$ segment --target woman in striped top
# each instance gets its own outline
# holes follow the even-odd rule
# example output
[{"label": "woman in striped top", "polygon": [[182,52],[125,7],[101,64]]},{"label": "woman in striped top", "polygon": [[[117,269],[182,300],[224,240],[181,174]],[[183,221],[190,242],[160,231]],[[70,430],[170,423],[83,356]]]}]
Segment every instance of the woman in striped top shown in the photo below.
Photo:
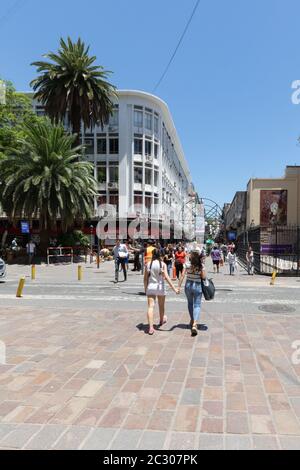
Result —
[{"label": "woman in striped top", "polygon": [[202,289],[201,280],[206,278],[203,262],[203,257],[200,250],[196,250],[191,252],[189,261],[185,264],[183,272],[179,282],[179,289],[186,275],[185,293],[187,298],[188,304],[188,308],[190,316],[191,335],[195,337],[198,333],[197,328],[197,324],[199,320],[200,315],[202,294]]}]

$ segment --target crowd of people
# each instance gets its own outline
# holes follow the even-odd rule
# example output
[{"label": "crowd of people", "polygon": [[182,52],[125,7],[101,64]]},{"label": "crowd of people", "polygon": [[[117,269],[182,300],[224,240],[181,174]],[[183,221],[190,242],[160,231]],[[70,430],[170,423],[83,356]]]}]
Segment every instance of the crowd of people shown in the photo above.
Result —
[{"label": "crowd of people", "polygon": [[[134,266],[132,271],[141,272],[144,276],[144,288],[147,299],[148,309],[147,307],[148,329],[149,335],[153,335],[155,331],[154,326],[154,307],[157,300],[159,311],[159,327],[167,322],[167,317],[165,313],[165,301],[167,293],[166,284],[178,295],[180,294],[181,286],[186,277],[185,292],[187,298],[190,321],[191,335],[196,336],[198,332],[197,327],[200,315],[202,292],[201,281],[205,279],[204,259],[206,254],[205,249],[195,245],[189,247],[182,242],[175,244],[169,244],[162,246],[159,242],[149,241],[142,245],[138,242],[132,243],[118,240],[113,250],[113,254],[115,262],[115,283],[119,282],[119,274],[122,270],[125,282],[127,278],[128,264],[130,252],[134,254]],[[178,281],[177,286],[174,285],[174,280]]]},{"label": "crowd of people", "polygon": [[[167,322],[167,317],[165,313],[165,301],[167,293],[166,284],[178,295],[185,279],[185,286],[184,290],[186,295],[190,320],[191,336],[197,336],[197,325],[200,317],[203,282],[206,278],[205,265],[205,257],[210,256],[212,261],[214,273],[219,273],[221,266],[228,264],[230,275],[234,275],[237,269],[238,262],[236,254],[236,248],[234,243],[215,245],[208,250],[196,244],[186,244],[182,242],[163,246],[159,243],[150,240],[146,243],[136,242],[122,242],[118,239],[113,251],[115,263],[115,283],[119,282],[119,273],[123,270],[124,281],[126,281],[130,254],[134,255],[134,265],[132,271],[141,272],[144,276],[144,288],[148,303],[147,314],[149,335],[153,335],[155,331],[154,326],[154,307],[157,300],[159,309],[159,327]],[[254,270],[254,254],[250,245],[246,255],[248,274],[253,276]],[[177,286],[173,283],[177,280]]]}]

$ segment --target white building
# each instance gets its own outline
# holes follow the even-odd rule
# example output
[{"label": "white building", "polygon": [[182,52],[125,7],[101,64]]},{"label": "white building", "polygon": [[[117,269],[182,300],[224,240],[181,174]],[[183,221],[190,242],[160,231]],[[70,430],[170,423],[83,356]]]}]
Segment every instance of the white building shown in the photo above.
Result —
[{"label": "white building", "polygon": [[[95,177],[98,182],[99,194],[98,201],[95,206],[95,217],[97,213],[97,204],[112,204],[116,206],[119,219],[149,218],[149,217],[164,221],[175,217],[177,222],[183,225],[186,232],[190,230],[193,223],[192,207],[190,203],[193,190],[189,169],[170,112],[166,103],[156,96],[141,91],[119,90],[113,115],[110,120],[109,125],[104,128],[96,127],[92,130],[86,130],[82,134],[81,139],[86,148],[86,158],[94,164]],[[43,114],[43,107],[38,103],[33,103],[37,114]],[[172,216],[172,210],[177,214]]]}]

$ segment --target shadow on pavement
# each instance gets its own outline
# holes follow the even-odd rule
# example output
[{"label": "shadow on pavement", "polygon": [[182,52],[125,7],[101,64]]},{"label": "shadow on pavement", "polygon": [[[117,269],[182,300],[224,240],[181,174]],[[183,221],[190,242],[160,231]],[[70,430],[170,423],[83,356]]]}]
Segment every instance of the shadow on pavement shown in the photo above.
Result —
[{"label": "shadow on pavement", "polygon": [[[160,331],[167,332],[171,332],[177,328],[188,330],[190,329],[190,325],[188,324],[175,324],[177,325],[173,325],[171,328],[167,329],[166,328],[162,329],[157,325],[154,325],[155,330]],[[135,326],[139,331],[143,331],[144,333],[148,333],[148,328],[149,328],[148,324],[145,324],[141,323]],[[204,324],[199,324],[198,326],[198,330],[203,331],[207,331],[208,329],[208,327]]]}]

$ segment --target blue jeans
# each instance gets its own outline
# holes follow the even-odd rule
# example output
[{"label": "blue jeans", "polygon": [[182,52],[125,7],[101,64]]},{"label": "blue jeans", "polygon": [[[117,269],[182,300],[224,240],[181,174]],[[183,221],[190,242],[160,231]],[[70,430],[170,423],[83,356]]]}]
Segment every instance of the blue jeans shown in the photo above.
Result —
[{"label": "blue jeans", "polygon": [[169,277],[172,277],[172,263],[168,263],[167,266],[167,270]]},{"label": "blue jeans", "polygon": [[200,315],[201,306],[202,292],[201,282],[195,282],[187,280],[185,287],[185,292],[188,302],[188,308],[191,320],[192,321],[198,322]]}]

